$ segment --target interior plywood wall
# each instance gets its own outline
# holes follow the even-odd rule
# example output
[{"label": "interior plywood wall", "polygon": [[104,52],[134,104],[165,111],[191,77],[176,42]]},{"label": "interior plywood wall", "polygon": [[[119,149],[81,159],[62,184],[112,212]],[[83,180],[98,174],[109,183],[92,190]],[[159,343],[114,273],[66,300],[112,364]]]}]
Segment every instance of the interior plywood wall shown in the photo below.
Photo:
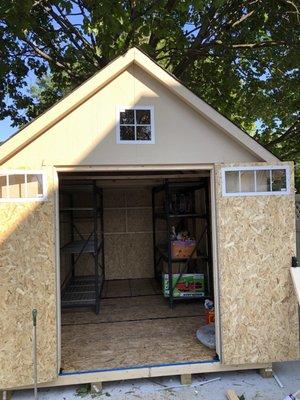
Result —
[{"label": "interior plywood wall", "polygon": [[[119,279],[151,278],[154,276],[153,257],[153,236],[151,186],[135,186],[129,187],[109,187],[103,187],[104,243],[105,265],[106,280]],[[76,265],[75,270],[76,275],[90,275],[94,273],[94,263],[91,254],[83,254]],[[76,225],[83,237],[87,238],[93,227],[93,221],[77,221]],[[75,206],[82,207],[86,207],[90,205],[86,194],[82,193],[78,193],[75,198]],[[61,260],[62,278],[68,276],[70,263],[70,256],[63,256]],[[61,224],[61,246],[70,240],[70,233],[66,224]],[[160,222],[157,234],[164,241],[166,235],[165,226]],[[75,232],[75,240],[80,239]],[[63,199],[61,205],[66,204]],[[103,186],[99,182],[99,187]]]},{"label": "interior plywood wall", "polygon": [[280,361],[299,359],[299,326],[297,301],[293,288],[290,273],[291,260],[295,253],[295,199],[293,181],[293,166],[290,162],[291,176],[291,193],[287,195],[231,197],[223,197],[221,191],[221,166],[217,166],[216,171],[217,229],[218,243],[218,257],[220,296],[220,321],[222,352],[222,363],[227,364],[266,363]]},{"label": "interior plywood wall", "polygon": [[150,278],[154,276],[153,263],[153,252],[151,188],[149,187],[135,187],[131,188],[108,188],[103,190],[104,202],[104,219],[105,259],[106,279],[121,279]]}]

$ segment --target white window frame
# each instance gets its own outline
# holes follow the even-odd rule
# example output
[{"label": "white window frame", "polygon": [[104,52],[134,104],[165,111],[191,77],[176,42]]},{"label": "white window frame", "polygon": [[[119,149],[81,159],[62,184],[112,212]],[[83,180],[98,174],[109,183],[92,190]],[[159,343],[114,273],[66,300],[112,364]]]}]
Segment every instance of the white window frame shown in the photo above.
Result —
[{"label": "white window frame", "polygon": [[[282,195],[290,195],[290,167],[286,165],[279,165],[269,166],[257,166],[225,167],[221,168],[222,190],[222,197],[255,196],[259,196]],[[255,192],[232,192],[226,193],[226,172],[238,172],[241,171],[254,171],[254,178]],[[255,171],[259,171],[262,170],[266,170],[270,172],[271,191],[259,192],[256,191],[257,188],[256,183],[256,175]],[[272,191],[272,185],[271,172],[274,170],[285,170],[286,176],[286,191]],[[241,176],[239,173],[239,189],[241,189]]]},{"label": "white window frame", "polygon": [[[41,170],[0,170],[0,176],[6,176],[7,190],[7,195],[8,197],[2,198],[0,198],[0,203],[15,202],[38,202],[45,201],[47,198],[47,188],[46,175],[45,171]],[[27,176],[30,175],[42,175],[42,190],[43,192],[41,197],[21,197],[23,198],[15,197],[9,197],[9,178],[10,175],[23,175],[25,178],[25,193],[27,196]]]},{"label": "white window frame", "polygon": [[[117,144],[155,144],[155,140],[154,117],[154,107],[149,105],[124,106],[120,105],[116,107],[116,140]],[[150,120],[151,136],[151,140],[121,140],[120,133],[120,127],[121,125],[128,126],[135,126],[133,127],[142,126],[150,126],[146,124],[120,124],[120,112],[122,112],[127,109],[128,110],[149,110],[150,112]]]}]

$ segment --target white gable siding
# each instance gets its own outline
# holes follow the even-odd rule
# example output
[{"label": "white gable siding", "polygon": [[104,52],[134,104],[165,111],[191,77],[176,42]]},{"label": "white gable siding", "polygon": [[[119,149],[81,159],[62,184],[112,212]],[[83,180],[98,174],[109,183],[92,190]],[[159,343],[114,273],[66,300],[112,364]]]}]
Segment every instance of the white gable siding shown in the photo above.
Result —
[{"label": "white gable siding", "polygon": [[[206,120],[163,86],[137,66],[131,64],[129,68],[108,84],[92,97],[56,124],[9,160],[4,164],[8,167],[25,167],[37,168],[43,165],[120,165],[159,164],[180,164],[234,162],[248,162],[260,160],[226,134]],[[136,105],[154,105],[155,138],[155,144],[120,145],[116,143],[116,105]]]}]

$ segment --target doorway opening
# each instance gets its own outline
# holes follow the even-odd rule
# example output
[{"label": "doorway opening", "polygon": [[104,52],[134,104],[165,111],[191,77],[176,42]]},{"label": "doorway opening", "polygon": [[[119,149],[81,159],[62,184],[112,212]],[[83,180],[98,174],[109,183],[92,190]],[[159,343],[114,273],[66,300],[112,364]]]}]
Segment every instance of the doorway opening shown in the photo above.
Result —
[{"label": "doorway opening", "polygon": [[131,173],[126,172],[110,173],[61,173],[59,177],[61,296],[61,365],[63,372],[97,370],[209,361],[216,360],[216,350],[205,346],[197,338],[200,329],[209,324],[214,325],[213,303],[214,299],[214,287],[212,253],[210,171],[150,171]]}]

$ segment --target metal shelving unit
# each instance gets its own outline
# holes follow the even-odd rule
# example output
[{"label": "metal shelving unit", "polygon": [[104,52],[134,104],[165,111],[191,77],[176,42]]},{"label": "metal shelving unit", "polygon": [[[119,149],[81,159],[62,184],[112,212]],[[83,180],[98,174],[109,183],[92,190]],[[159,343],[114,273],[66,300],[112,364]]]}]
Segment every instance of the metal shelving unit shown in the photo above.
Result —
[{"label": "metal shelving unit", "polygon": [[[174,300],[182,300],[182,298],[177,298],[173,296],[175,287],[185,273],[199,272],[199,263],[205,264],[205,298],[213,296],[213,279],[211,271],[211,239],[210,218],[209,195],[209,178],[201,178],[198,182],[193,181],[187,182],[169,182],[168,180],[162,185],[153,188],[152,193],[152,201],[153,239],[154,261],[154,270],[155,276],[158,281],[162,281],[162,271],[160,266],[163,259],[168,265],[169,297],[169,306],[173,307]],[[171,226],[179,227],[187,226],[188,221],[192,221],[193,229],[193,233],[196,234],[196,228],[197,220],[202,220],[202,231],[197,234],[196,241],[196,246],[192,254],[187,258],[172,258],[171,253],[171,247],[172,243],[171,236]],[[188,193],[192,194],[193,202],[190,212],[174,212],[172,204],[172,194]],[[162,219],[166,221],[166,231],[167,237],[164,245],[157,243],[156,228],[158,219]],[[196,212],[195,201],[195,193],[200,190],[204,190],[205,213],[200,213]],[[179,275],[174,285],[173,282],[173,263],[185,263],[184,269]],[[163,211],[157,211],[157,203],[156,198],[159,193],[163,193],[164,201],[164,207]],[[199,249],[199,244],[205,242],[205,253]]]},{"label": "metal shelving unit", "polygon": [[[61,247],[61,253],[70,255],[70,266],[71,272],[70,277],[62,292],[61,303],[62,307],[71,307],[94,306],[97,314],[100,312],[100,304],[101,294],[105,278],[104,251],[103,214],[103,196],[102,189],[96,186],[96,181],[94,180],[81,184],[72,183],[61,187],[60,193],[67,195],[69,200],[69,205],[60,209],[61,219],[61,223],[69,224],[70,228],[70,241]],[[82,254],[88,254],[92,257],[94,265],[94,275],[77,275],[76,268],[82,259]],[[76,206],[75,198],[78,193],[85,193],[91,206],[87,207],[80,207]],[[80,221],[89,222],[91,228],[88,234],[83,234],[80,230]]]}]

